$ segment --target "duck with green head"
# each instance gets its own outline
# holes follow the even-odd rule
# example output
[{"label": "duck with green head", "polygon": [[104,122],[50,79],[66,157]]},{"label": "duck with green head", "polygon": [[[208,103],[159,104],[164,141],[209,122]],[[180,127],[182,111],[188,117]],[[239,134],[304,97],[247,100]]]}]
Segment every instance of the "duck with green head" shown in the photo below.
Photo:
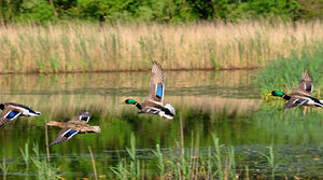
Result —
[{"label": "duck with green head", "polygon": [[171,105],[169,104],[163,105],[165,86],[165,78],[164,73],[161,67],[157,62],[153,62],[152,72],[152,76],[150,82],[150,87],[149,94],[145,101],[142,104],[133,99],[129,98],[125,99],[124,103],[136,106],[140,111],[137,113],[142,113],[158,115],[163,118],[168,119],[173,119],[175,115],[175,108]]},{"label": "duck with green head", "polygon": [[311,96],[313,91],[313,87],[312,80],[311,76],[305,71],[302,76],[302,78],[300,82],[299,83],[297,91],[294,92],[289,94],[285,94],[284,92],[280,91],[272,91],[270,95],[280,97],[286,100],[288,102],[284,105],[284,109],[293,108],[293,107],[302,106],[321,107],[322,109],[323,105],[323,100],[320,100]]}]

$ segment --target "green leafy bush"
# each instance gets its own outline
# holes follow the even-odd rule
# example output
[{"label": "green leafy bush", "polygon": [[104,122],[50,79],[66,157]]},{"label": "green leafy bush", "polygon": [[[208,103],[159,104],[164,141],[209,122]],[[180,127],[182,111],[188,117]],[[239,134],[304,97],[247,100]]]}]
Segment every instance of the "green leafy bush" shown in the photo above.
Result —
[{"label": "green leafy bush", "polygon": [[101,21],[147,21],[170,22],[186,22],[204,20],[236,21],[246,19],[270,18],[269,19],[278,17],[285,20],[296,20],[304,18],[309,18],[322,17],[321,8],[319,3],[309,3],[302,0],[214,0],[210,1],[200,0],[174,0],[170,1],[158,0],[145,0],[141,1],[131,0],[124,1],[116,0],[60,0],[22,0],[16,1],[2,0],[0,3],[0,20],[7,21],[34,21],[43,23],[47,21],[55,21],[58,19],[77,19]]}]

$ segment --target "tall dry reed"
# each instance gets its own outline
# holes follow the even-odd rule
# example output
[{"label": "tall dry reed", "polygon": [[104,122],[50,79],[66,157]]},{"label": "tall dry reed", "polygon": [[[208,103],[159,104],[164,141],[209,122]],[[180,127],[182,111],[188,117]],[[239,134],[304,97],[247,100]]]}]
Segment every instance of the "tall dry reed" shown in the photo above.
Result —
[{"label": "tall dry reed", "polygon": [[31,72],[73,72],[134,70],[150,69],[152,59],[159,61],[165,69],[202,69],[225,68],[246,68],[262,66],[264,62],[282,56],[288,56],[292,50],[300,55],[304,48],[309,48],[317,42],[323,42],[323,24],[320,20],[306,23],[293,23],[245,22],[237,24],[209,23],[178,25],[148,24],[114,24],[116,25],[106,24],[100,27],[96,24],[88,23],[77,24],[73,23],[50,25],[46,27],[34,25],[17,25],[0,26],[0,73]]}]

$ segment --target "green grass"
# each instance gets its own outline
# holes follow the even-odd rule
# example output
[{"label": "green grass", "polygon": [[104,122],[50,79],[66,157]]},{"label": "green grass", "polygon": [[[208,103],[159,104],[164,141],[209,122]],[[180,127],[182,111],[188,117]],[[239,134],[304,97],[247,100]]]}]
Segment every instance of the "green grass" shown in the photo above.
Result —
[{"label": "green grass", "polygon": [[314,91],[314,95],[317,95],[318,90],[322,91],[323,85],[323,44],[318,44],[313,48],[313,52],[310,52],[305,49],[302,52],[301,56],[298,56],[296,52],[292,51],[291,56],[287,58],[281,57],[274,61],[269,62],[265,65],[264,69],[260,72],[257,78],[257,83],[264,94],[274,90],[284,90],[290,92],[297,89],[299,81],[301,80],[302,74],[305,70],[311,75],[313,79]]}]

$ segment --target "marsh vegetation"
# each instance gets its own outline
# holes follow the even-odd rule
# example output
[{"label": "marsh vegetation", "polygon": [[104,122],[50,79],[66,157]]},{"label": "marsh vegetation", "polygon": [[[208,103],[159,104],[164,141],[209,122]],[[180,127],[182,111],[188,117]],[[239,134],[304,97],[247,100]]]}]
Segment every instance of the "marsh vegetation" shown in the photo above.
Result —
[{"label": "marsh vegetation", "polygon": [[34,72],[47,73],[70,72],[93,72],[116,71],[133,71],[150,69],[152,60],[158,60],[165,69],[179,70],[183,69],[196,70],[233,69],[263,67],[266,62],[282,57],[300,56],[305,49],[311,53],[314,46],[323,40],[322,21],[299,22],[291,23],[287,22],[253,21],[246,21],[238,23],[200,23],[171,25],[154,23],[128,24],[105,24],[101,26],[94,23],[80,23],[54,24],[46,26],[19,24],[0,26],[0,55],[2,60],[0,73],[19,73]]}]

